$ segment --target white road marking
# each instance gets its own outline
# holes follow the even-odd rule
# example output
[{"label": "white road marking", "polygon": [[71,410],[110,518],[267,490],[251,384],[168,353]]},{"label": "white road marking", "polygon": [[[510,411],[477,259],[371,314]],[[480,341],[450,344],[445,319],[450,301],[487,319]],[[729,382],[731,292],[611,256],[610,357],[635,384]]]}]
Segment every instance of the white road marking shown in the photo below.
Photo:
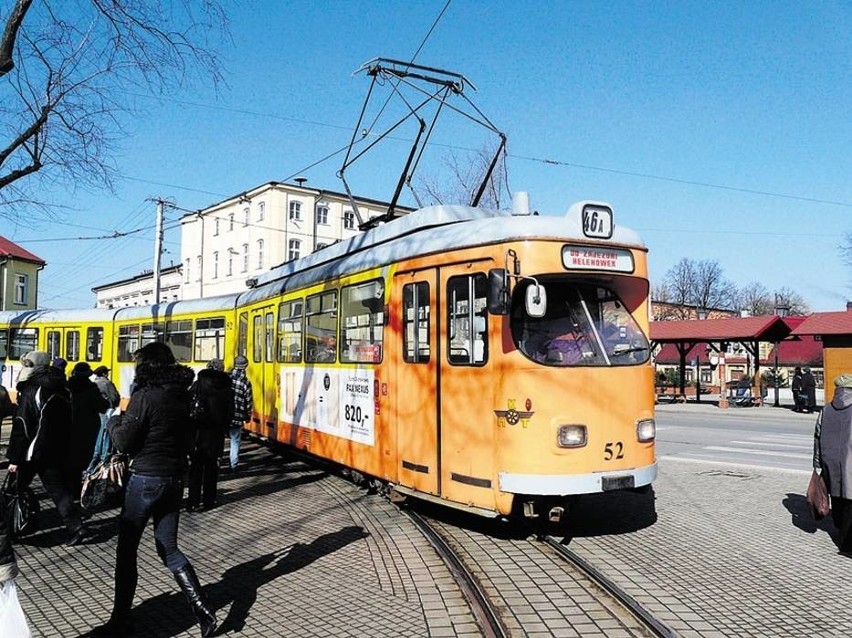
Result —
[{"label": "white road marking", "polygon": [[[797,474],[809,476],[812,472],[812,469],[804,470],[764,465],[760,465],[714,460],[706,460],[703,458],[692,458],[676,456],[658,456],[657,460],[716,465],[749,469],[763,471],[767,470]],[[696,454],[696,456],[706,456],[709,458],[716,458],[709,455],[704,455]]]},{"label": "white road marking", "polygon": [[761,450],[752,450],[741,448],[733,448],[721,446],[709,446],[702,448],[706,450],[725,452],[731,452],[743,454],[751,454],[769,456],[774,456],[790,458],[812,459],[813,454],[801,454],[782,452],[776,452]]}]

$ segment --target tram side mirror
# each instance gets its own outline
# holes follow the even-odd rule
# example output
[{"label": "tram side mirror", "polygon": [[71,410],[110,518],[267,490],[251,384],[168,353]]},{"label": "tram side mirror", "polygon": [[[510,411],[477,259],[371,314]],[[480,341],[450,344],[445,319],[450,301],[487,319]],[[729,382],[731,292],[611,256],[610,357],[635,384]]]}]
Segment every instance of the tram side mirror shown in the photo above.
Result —
[{"label": "tram side mirror", "polygon": [[545,288],[541,284],[533,283],[526,288],[525,303],[526,314],[530,317],[535,318],[542,318],[546,313],[547,307],[546,292]]},{"label": "tram side mirror", "polygon": [[496,315],[506,315],[509,311],[509,301],[508,278],[506,269],[500,268],[489,270],[488,277],[487,308],[489,313]]}]

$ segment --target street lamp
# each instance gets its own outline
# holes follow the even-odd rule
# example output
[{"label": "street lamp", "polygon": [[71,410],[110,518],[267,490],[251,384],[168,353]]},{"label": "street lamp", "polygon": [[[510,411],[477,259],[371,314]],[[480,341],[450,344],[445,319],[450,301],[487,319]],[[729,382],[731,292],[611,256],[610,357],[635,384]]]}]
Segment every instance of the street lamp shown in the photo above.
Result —
[{"label": "street lamp", "polygon": [[[773,402],[774,407],[780,407],[779,398],[779,384],[778,361],[778,356],[779,342],[776,341],[774,348],[774,404]],[[774,306],[775,315],[783,318],[784,317],[788,316],[790,309],[789,305],[778,303],[786,301],[782,295],[775,293],[775,308]]]}]

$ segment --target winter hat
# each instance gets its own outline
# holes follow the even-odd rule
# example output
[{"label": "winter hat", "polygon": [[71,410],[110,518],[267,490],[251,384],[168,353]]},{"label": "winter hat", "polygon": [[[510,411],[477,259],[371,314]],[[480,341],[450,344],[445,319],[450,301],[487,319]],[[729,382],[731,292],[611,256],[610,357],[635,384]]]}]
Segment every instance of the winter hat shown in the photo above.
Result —
[{"label": "winter hat", "polygon": [[219,371],[224,371],[224,362],[219,359],[214,358],[208,362],[206,367],[209,369]]},{"label": "winter hat", "polygon": [[67,362],[64,358],[60,357],[55,357],[52,361],[51,365],[56,368],[64,372],[67,366]]},{"label": "winter hat", "polygon": [[834,382],[835,386],[839,388],[852,388],[852,374],[846,373],[847,374],[842,374],[837,377]]},{"label": "winter hat", "polygon": [[46,352],[42,351],[32,351],[23,355],[20,360],[22,366],[17,379],[17,384],[25,381],[35,372],[37,368],[45,368],[49,366],[51,361],[50,355]]},{"label": "winter hat", "polygon": [[96,368],[95,367],[94,374],[97,376],[106,376],[109,371],[109,368],[103,365],[100,366]]},{"label": "winter hat", "polygon": [[235,358],[234,363],[235,368],[239,369],[243,369],[247,368],[248,364],[248,360],[244,355],[240,355]]},{"label": "winter hat", "polygon": [[92,370],[90,366],[87,362],[79,362],[74,365],[72,372],[72,375],[77,376],[89,377],[92,373]]}]

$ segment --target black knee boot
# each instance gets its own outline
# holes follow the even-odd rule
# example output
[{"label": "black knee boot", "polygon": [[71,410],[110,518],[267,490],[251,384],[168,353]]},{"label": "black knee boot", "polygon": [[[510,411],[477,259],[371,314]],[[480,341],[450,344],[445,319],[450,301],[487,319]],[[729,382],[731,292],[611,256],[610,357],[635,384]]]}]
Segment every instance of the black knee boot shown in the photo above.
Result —
[{"label": "black knee boot", "polygon": [[201,628],[201,634],[203,638],[207,638],[212,635],[216,629],[217,623],[214,612],[210,609],[201,591],[201,586],[191,564],[188,563],[185,567],[174,573],[175,578],[190,604]]}]

